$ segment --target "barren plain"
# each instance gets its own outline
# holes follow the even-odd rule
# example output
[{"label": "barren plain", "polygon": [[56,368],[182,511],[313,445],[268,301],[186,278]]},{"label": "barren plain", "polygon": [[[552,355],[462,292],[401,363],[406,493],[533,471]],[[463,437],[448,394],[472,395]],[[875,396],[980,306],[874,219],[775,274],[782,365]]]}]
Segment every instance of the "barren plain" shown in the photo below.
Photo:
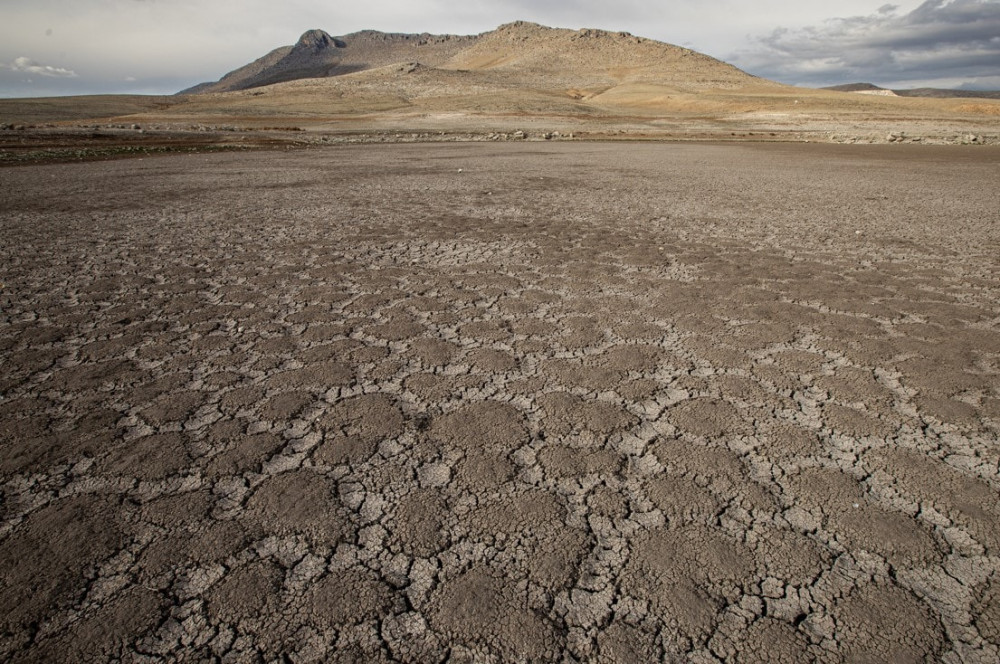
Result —
[{"label": "barren plain", "polygon": [[292,151],[197,154],[0,168],[0,659],[7,661],[435,662],[890,661],[996,662],[1000,655],[1000,200],[996,184],[1000,152],[993,147],[524,142],[318,147]]}]

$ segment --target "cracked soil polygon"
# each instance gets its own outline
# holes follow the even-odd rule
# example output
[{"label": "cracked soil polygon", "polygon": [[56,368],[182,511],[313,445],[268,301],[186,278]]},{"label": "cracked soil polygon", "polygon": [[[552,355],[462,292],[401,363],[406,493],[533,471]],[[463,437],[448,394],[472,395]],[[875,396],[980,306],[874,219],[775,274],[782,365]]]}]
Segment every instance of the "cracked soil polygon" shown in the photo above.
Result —
[{"label": "cracked soil polygon", "polygon": [[178,155],[120,161],[15,166],[0,171],[0,659],[7,661],[470,661],[633,662],[660,661],[997,661],[1000,657],[1000,275],[995,148],[979,147],[528,142],[503,144],[342,146],[294,151]]}]

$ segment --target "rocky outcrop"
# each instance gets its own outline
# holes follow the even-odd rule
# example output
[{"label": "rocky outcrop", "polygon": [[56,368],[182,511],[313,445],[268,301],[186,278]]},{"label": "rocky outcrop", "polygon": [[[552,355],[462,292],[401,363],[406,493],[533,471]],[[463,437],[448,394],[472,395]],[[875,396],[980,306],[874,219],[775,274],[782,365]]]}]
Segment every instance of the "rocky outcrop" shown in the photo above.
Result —
[{"label": "rocky outcrop", "polygon": [[323,30],[314,29],[304,33],[295,45],[280,47],[261,58],[226,75],[218,81],[203,83],[182,91],[178,94],[191,94],[225,92],[249,89],[293,80],[336,76],[381,67],[400,62],[410,62],[436,67],[475,42],[479,38],[447,35],[386,33],[370,30],[362,31],[339,37],[333,37]]}]

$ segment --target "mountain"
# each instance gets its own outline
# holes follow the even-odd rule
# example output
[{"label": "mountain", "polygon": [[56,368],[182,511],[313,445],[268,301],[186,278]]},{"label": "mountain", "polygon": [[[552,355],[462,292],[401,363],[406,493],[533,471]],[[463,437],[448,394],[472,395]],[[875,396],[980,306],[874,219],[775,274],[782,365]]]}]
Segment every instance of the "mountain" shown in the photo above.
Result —
[{"label": "mountain", "polygon": [[907,97],[942,98],[961,98],[984,99],[1000,99],[1000,91],[984,91],[953,89],[927,88],[915,88],[913,89],[905,89],[893,90],[898,96]]},{"label": "mountain", "polygon": [[536,86],[576,89],[579,99],[624,83],[683,84],[698,87],[735,87],[753,78],[732,66],[692,50],[620,32],[591,29],[577,30],[551,28],[518,20],[477,36],[382,33],[371,29],[334,38],[321,30],[308,30],[295,45],[281,47],[247,65],[229,73],[216,82],[202,83],[178,94],[192,94],[240,91],[294,80],[336,77],[403,62],[447,71],[482,72]]},{"label": "mountain", "polygon": [[692,50],[620,32],[592,29],[570,30],[517,21],[475,36],[389,34],[369,30],[333,38],[319,30],[308,31],[296,45],[279,49],[213,83],[197,86],[182,97],[185,109],[192,113],[230,114],[234,116],[281,116],[302,118],[337,117],[345,121],[375,122],[392,117],[409,125],[412,118],[493,117],[495,127],[519,117],[551,117],[584,119],[623,113],[646,117],[667,112],[690,114],[757,109],[760,95],[801,96],[800,90],[755,77],[728,64]]},{"label": "mountain", "polygon": [[545,86],[565,87],[573,84],[598,87],[631,83],[682,84],[698,87],[727,87],[741,85],[754,78],[732,66],[692,50],[622,32],[591,29],[575,30],[551,28],[527,22],[514,22],[479,36],[474,43],[454,56],[442,68],[459,70],[500,72]]},{"label": "mountain", "polygon": [[376,68],[399,62],[417,61],[429,66],[436,66],[446,61],[459,51],[475,42],[479,38],[445,35],[382,33],[371,29],[334,38],[322,30],[315,29],[305,32],[295,45],[280,47],[251,63],[226,74],[219,81],[203,83],[182,91],[178,94],[193,94],[238,91],[294,80],[332,77]]},{"label": "mountain", "polygon": [[[871,84],[853,84],[842,89],[868,91],[867,95],[789,86],[754,76],[726,63],[693,50],[626,33],[594,29],[563,29],[516,21],[473,36],[386,33],[367,30],[334,37],[321,30],[308,30],[295,44],[281,47],[213,82],[203,83],[140,111],[123,102],[121,114],[110,113],[108,104],[94,105],[94,112],[125,125],[242,129],[301,129],[301,142],[331,135],[389,135],[393,140],[465,132],[471,135],[628,136],[734,137],[753,140],[795,140],[880,141],[899,131],[925,142],[978,135],[991,142],[1000,131],[1000,100],[959,98],[905,98]],[[26,101],[0,105],[0,117],[29,117]]]},{"label": "mountain", "polygon": [[851,83],[825,87],[821,89],[834,91],[905,97],[932,98],[942,99],[948,98],[1000,99],[1000,91],[983,91],[931,88],[895,89],[883,88],[870,83]]},{"label": "mountain", "polygon": [[886,92],[892,92],[891,90],[877,86],[870,83],[861,82],[857,83],[842,84],[824,87],[820,89],[843,92],[859,92],[863,93]]}]

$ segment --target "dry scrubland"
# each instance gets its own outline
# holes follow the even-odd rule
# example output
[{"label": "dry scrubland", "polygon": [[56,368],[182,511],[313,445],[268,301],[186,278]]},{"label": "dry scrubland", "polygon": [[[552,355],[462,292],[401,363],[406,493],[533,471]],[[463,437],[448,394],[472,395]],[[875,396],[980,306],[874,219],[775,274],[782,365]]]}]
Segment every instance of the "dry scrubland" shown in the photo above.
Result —
[{"label": "dry scrubland", "polygon": [[9,661],[381,661],[900,661],[995,662],[1000,656],[1000,286],[999,153],[992,148],[667,144],[522,143],[494,145],[343,146],[290,152],[194,155],[0,169],[0,436],[0,658]]}]

